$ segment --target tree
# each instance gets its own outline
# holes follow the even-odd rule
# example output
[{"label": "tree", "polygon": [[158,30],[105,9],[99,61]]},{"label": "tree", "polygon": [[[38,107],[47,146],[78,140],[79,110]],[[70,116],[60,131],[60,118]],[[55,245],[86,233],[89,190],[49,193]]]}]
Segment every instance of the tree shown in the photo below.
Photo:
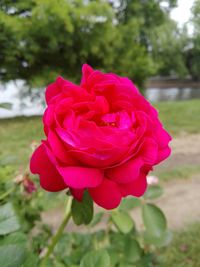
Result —
[{"label": "tree", "polygon": [[188,72],[186,65],[185,54],[185,49],[187,48],[188,40],[187,28],[179,29],[176,22],[170,19],[166,19],[164,23],[160,25],[151,31],[150,38],[152,47],[151,52],[153,59],[157,66],[157,73],[162,76],[169,76],[173,75],[177,76],[181,78],[187,76]]},{"label": "tree", "polygon": [[193,36],[190,38],[189,43],[189,47],[186,52],[186,58],[188,70],[190,74],[194,80],[200,80],[200,0],[196,0],[192,9],[192,13],[193,13],[191,22],[192,22],[194,30]]},{"label": "tree", "polygon": [[91,1],[87,3],[80,0],[69,1],[61,0],[35,0],[30,2],[25,0],[17,1],[15,5],[10,4],[13,2],[8,0],[1,3],[0,22],[0,39],[1,43],[0,64],[0,77],[4,80],[16,79],[18,78],[23,79],[32,85],[40,85],[51,81],[59,74],[77,79],[77,69],[86,61],[95,66],[104,66],[109,58],[111,52],[109,44],[113,39],[112,33],[113,23],[113,15],[112,8],[104,1]]},{"label": "tree", "polygon": [[[75,81],[79,79],[80,67],[85,62],[90,63],[94,68],[98,68],[108,71],[114,71],[122,75],[127,76],[135,81],[139,86],[143,86],[145,81],[148,77],[157,73],[161,74],[166,73],[170,74],[173,65],[175,74],[182,68],[181,73],[185,73],[181,65],[181,58],[174,61],[174,66],[169,59],[175,56],[177,49],[182,49],[181,45],[174,34],[177,29],[171,21],[169,17],[169,10],[176,4],[175,0],[162,1],[154,0],[119,0],[116,6],[117,2],[101,0],[32,0],[28,1],[24,0],[1,0],[0,5],[0,79],[6,81],[13,79],[23,79],[31,86],[42,86],[54,80],[58,74]],[[165,35],[171,33],[171,40],[175,38],[173,51],[170,55],[169,42]],[[164,9],[163,2],[169,3]]]}]

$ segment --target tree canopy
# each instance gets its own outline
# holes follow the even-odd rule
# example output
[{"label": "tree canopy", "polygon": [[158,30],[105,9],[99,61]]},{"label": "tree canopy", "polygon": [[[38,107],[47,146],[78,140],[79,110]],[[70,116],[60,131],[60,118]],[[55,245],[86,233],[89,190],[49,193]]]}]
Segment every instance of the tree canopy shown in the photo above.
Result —
[{"label": "tree canopy", "polygon": [[126,75],[135,81],[141,87],[147,77],[157,74],[166,75],[174,74],[180,76],[188,75],[184,57],[180,52],[186,45],[185,32],[179,30],[175,22],[170,19],[169,12],[176,4],[176,0],[133,0],[106,1],[102,0],[48,0],[1,0],[0,5],[0,80],[5,81],[13,79],[23,79],[31,86],[41,86],[54,80],[57,75],[62,75],[75,81],[79,79],[80,68],[82,64],[86,62],[97,68],[108,71],[114,71],[122,75]]}]

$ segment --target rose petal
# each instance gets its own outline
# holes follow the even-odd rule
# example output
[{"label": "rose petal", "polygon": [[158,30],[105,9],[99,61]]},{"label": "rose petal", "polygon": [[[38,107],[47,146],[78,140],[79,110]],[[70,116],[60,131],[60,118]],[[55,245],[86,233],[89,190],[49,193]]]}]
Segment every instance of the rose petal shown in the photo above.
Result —
[{"label": "rose petal", "polygon": [[149,165],[154,165],[157,159],[158,153],[158,146],[156,142],[153,139],[149,138],[145,138],[145,140],[142,145],[140,149],[139,155],[143,158],[144,162]]},{"label": "rose petal", "polygon": [[94,71],[91,66],[90,66],[87,64],[83,64],[82,69],[82,76],[81,83],[81,87],[85,87],[85,86],[87,82],[87,80],[91,73],[94,72]]},{"label": "rose petal", "polygon": [[138,197],[142,196],[145,192],[147,188],[147,184],[146,175],[147,174],[141,173],[138,179],[132,182],[124,184],[120,184],[121,194],[122,192],[123,197],[130,195],[137,197]]},{"label": "rose petal", "polygon": [[82,201],[83,195],[84,193],[84,189],[78,189],[70,188],[70,191],[74,198],[79,201]]},{"label": "rose petal", "polygon": [[143,165],[144,165],[144,161],[140,158],[136,158],[138,159],[132,159],[124,164],[114,168],[106,170],[106,176],[118,183],[128,183],[133,181],[137,179],[140,173],[140,170]]},{"label": "rose petal", "polygon": [[54,166],[49,159],[46,152],[44,145],[40,145],[35,151],[32,156],[30,163],[30,169],[33,174],[39,174],[40,178],[40,185],[46,190],[52,192],[56,192],[64,189],[67,188],[67,187],[62,178]]},{"label": "rose petal", "polygon": [[98,186],[102,181],[103,177],[103,171],[101,170],[96,169],[92,168],[76,167],[58,167],[58,169],[64,180],[67,186],[77,189],[81,189],[85,188],[94,187]]},{"label": "rose petal", "polygon": [[169,157],[171,153],[171,148],[169,147],[164,148],[166,149],[159,150],[157,159],[156,164],[158,164],[162,161]]},{"label": "rose petal", "polygon": [[50,130],[48,134],[48,142],[54,154],[60,161],[64,162],[68,165],[74,165],[76,162],[73,158],[69,156],[67,149],[62,142],[54,132]]},{"label": "rose petal", "polygon": [[116,208],[120,203],[122,196],[119,188],[117,184],[114,182],[105,178],[104,178],[102,182],[98,187],[88,189],[91,196],[96,203],[97,204],[102,207],[109,210],[112,209]]},{"label": "rose petal", "polygon": [[52,99],[62,91],[62,86],[68,81],[64,80],[61,76],[59,76],[54,83],[53,83],[48,86],[47,87],[45,92],[45,96],[47,104],[49,104],[51,100]]}]

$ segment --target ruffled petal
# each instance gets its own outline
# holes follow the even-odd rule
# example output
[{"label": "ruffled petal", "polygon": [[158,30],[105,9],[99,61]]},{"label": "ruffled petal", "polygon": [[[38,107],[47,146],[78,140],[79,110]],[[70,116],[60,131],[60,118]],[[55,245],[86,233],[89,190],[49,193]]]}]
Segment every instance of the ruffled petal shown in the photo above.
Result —
[{"label": "ruffled petal", "polygon": [[32,156],[30,163],[30,169],[33,174],[39,174],[40,178],[40,185],[46,190],[52,192],[56,192],[64,189],[67,188],[67,187],[59,173],[50,160],[46,152],[44,145],[40,145],[35,151]]},{"label": "ruffled petal", "polygon": [[143,158],[144,162],[149,165],[154,165],[157,159],[158,153],[158,146],[156,142],[153,139],[149,138],[145,138],[145,140],[142,145],[140,149],[139,155]]},{"label": "ruffled petal", "polygon": [[75,167],[58,167],[58,169],[64,180],[67,186],[77,189],[80,189],[94,187],[98,186],[102,181],[104,175],[102,170],[95,169],[95,168]]},{"label": "ruffled petal", "polygon": [[119,188],[117,184],[114,182],[105,178],[104,178],[102,182],[98,187],[92,188],[89,189],[89,192],[95,203],[104,208],[109,210],[112,209],[117,208],[115,207],[119,206],[122,196]]},{"label": "ruffled petal", "polygon": [[136,158],[138,159],[133,159],[117,167],[109,169],[106,172],[106,176],[118,183],[128,183],[138,179],[139,173],[140,175],[140,170],[141,168],[144,164],[143,160],[140,158]]},{"label": "ruffled petal", "polygon": [[82,76],[81,83],[81,87],[85,87],[85,86],[87,82],[88,77],[89,77],[94,71],[91,66],[90,66],[87,64],[83,64],[82,69]]},{"label": "ruffled petal", "polygon": [[124,184],[120,184],[121,194],[122,192],[123,197],[130,195],[137,197],[138,197],[142,196],[145,192],[147,188],[147,184],[146,175],[145,173],[141,173],[138,179],[132,182]]},{"label": "ruffled petal", "polygon": [[59,94],[60,90],[60,89],[57,85],[55,81],[54,83],[53,83],[48,86],[47,86],[45,94],[46,99],[46,103],[49,104],[50,100],[58,94]]},{"label": "ruffled petal", "polygon": [[169,157],[171,153],[171,148],[169,147],[164,148],[166,149],[159,150],[157,159],[156,164],[158,164],[162,161]]},{"label": "ruffled petal", "polygon": [[61,161],[66,163],[68,165],[74,165],[76,162],[73,158],[69,156],[67,149],[59,138],[54,132],[50,130],[48,134],[48,142],[54,155]]}]

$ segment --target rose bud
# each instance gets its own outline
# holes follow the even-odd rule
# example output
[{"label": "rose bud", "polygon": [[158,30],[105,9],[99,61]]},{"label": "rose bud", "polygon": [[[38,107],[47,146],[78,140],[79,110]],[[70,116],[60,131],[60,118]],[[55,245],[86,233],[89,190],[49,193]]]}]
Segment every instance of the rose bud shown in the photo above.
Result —
[{"label": "rose bud", "polygon": [[33,194],[32,193],[37,191],[37,187],[36,186],[32,180],[30,178],[26,177],[23,181],[23,184],[22,182],[25,192],[29,194]]},{"label": "rose bud", "polygon": [[119,205],[122,198],[131,195],[135,197],[140,197],[145,193],[147,186],[147,176],[154,166],[170,156],[170,149],[168,145],[171,139],[159,120],[157,111],[141,94],[130,79],[111,73],[105,74],[92,68],[86,64],[83,64],[81,85],[77,85],[60,77],[46,88],[46,97],[47,107],[43,117],[44,129],[46,137],[32,155],[30,166],[32,173],[39,174],[41,187],[50,192],[56,192],[68,188],[76,199],[80,201],[86,189],[95,203],[106,209],[114,209]]}]

